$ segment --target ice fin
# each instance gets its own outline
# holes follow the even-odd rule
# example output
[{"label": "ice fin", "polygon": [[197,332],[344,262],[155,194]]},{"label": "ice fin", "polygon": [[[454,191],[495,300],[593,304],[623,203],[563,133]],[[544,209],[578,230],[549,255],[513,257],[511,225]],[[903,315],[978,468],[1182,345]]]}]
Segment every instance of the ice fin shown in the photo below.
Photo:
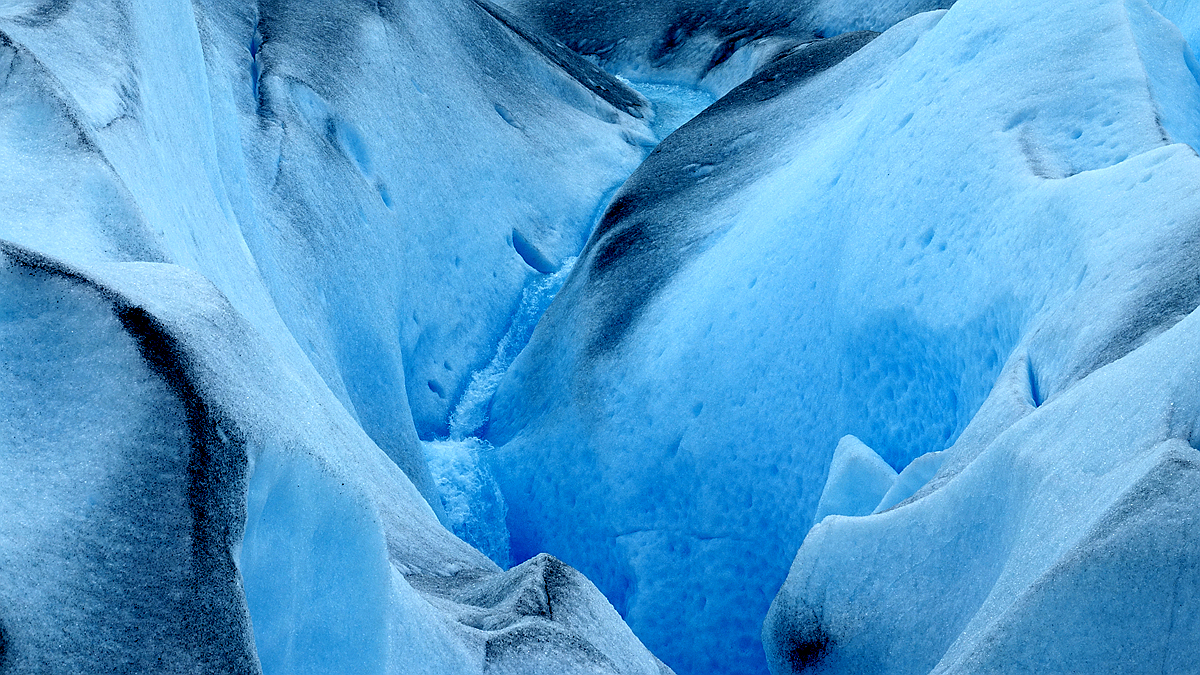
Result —
[{"label": "ice fin", "polygon": [[898,474],[876,452],[852,435],[846,435],[840,441],[834,452],[828,478],[818,504],[814,524],[819,522],[826,516],[832,514],[854,516],[866,515],[872,512],[881,499],[895,491],[894,486]]},{"label": "ice fin", "polygon": [[915,459],[901,471],[890,488],[875,508],[875,514],[889,509],[912,496],[929,482],[941,467],[945,459],[945,451],[929,452]]}]

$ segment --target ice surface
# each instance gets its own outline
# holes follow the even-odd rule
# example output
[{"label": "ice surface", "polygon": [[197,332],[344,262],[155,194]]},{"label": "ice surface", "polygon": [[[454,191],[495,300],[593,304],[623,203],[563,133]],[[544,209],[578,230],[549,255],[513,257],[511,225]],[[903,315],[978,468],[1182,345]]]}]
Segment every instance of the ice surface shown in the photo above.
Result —
[{"label": "ice surface", "polygon": [[[1005,672],[1066,673],[1070,672],[1185,673],[1194,670],[1200,626],[1200,586],[1195,571],[1200,563],[1196,502],[1200,481],[1200,455],[1195,448],[1197,315],[1193,314],[1143,347],[1101,369],[989,439],[982,449],[971,449],[965,439],[946,453],[972,452],[974,458],[957,472],[940,476],[940,486],[898,509],[864,518],[827,519],[808,534],[763,629],[774,673],[801,672],[806,664],[825,672],[954,673]],[[1003,407],[994,396],[979,414],[983,424]]]},{"label": "ice surface", "polygon": [[483,644],[488,673],[519,675],[573,675],[618,673],[634,675],[671,675],[671,670],[646,652],[613,608],[583,575],[551,556],[541,554],[502,574],[482,577],[465,574],[458,579],[414,576],[410,579],[436,606],[463,626],[468,626]]},{"label": "ice surface", "polygon": [[[488,631],[464,624],[407,581],[416,575],[448,589],[490,583],[502,570],[438,521],[442,505],[418,437],[444,431],[472,372],[492,359],[528,284],[578,251],[603,201],[652,145],[641,96],[580,59],[550,58],[549,47],[475,2],[332,3],[112,2],[3,3],[0,9],[0,461],[0,672],[270,672],[480,673],[491,666]],[[598,592],[580,577],[571,609],[547,620],[571,647],[543,654],[547,669],[581,667],[593,649],[612,650],[616,673],[662,670]],[[520,632],[505,639],[512,649],[540,652]],[[503,517],[494,511],[457,523],[490,525]],[[575,613],[604,619],[564,626]]]},{"label": "ice surface", "polygon": [[[773,64],[669,137],[617,194],[566,284],[496,393],[487,436],[497,448],[496,476],[506,494],[514,558],[542,549],[570,562],[598,583],[654,652],[682,672],[763,672],[755,615],[765,608],[812,522],[837,438],[853,433],[896,470],[923,456],[876,508],[888,523],[935,491],[1013,420],[1068,393],[1094,371],[1135,352],[1194,310],[1200,297],[1194,275],[1197,154],[1193,151],[1195,62],[1182,36],[1143,2],[967,2],[905,20],[864,46],[848,37],[811,44]],[[873,562],[873,542],[830,566],[863,571],[822,606],[853,617],[867,600],[863,585],[894,593],[887,570],[903,570],[904,562]],[[985,503],[947,510],[941,535],[993,562],[1001,555],[985,545],[993,517]],[[932,668],[938,647],[897,619],[893,634],[861,642],[861,653],[884,658],[890,645],[915,644],[895,669]],[[985,584],[965,569],[963,588],[920,587],[928,603],[922,610],[930,623],[969,607]],[[920,559],[928,545],[886,544]],[[1005,405],[975,417],[990,392]],[[853,528],[854,518],[830,517],[828,529]],[[1014,618],[1034,626],[1036,616],[1013,605]],[[996,489],[1020,479],[996,470]],[[885,661],[859,661],[846,672],[879,667]],[[961,450],[936,455],[962,437]]]},{"label": "ice surface", "polygon": [[[480,673],[498,658],[488,653],[488,629],[464,623],[439,600],[413,589],[409,577],[444,590],[487,584],[500,572],[495,564],[446,530],[406,476],[363,432],[306,362],[288,362],[251,327],[206,279],[177,265],[108,262],[85,272],[6,244],[4,338],[6,411],[6,438],[35,439],[35,444],[5,448],[13,463],[4,471],[6,526],[3,536],[6,659],[21,673],[50,661],[64,673],[106,663],[183,673],[202,666],[221,672],[323,672]],[[548,652],[545,667],[573,668],[595,644],[617,646],[624,660],[612,672],[658,672],[658,666],[594,587],[564,566],[584,595],[551,622],[571,648]],[[50,482],[38,480],[47,453],[60,453],[69,472]],[[580,612],[612,614],[605,625],[558,625]],[[520,634],[507,638],[511,647],[541,653],[540,642],[525,646]]]},{"label": "ice surface", "polygon": [[830,464],[828,476],[814,515],[814,524],[831,514],[853,516],[867,515],[874,511],[886,494],[892,489],[897,477],[897,472],[872,450],[855,437],[849,435],[842,438],[835,449]]},{"label": "ice surface", "polygon": [[[908,464],[896,477],[893,483],[875,507],[873,512],[880,512],[891,508],[911,497],[931,481],[946,459],[946,451],[934,451],[918,457]],[[845,514],[849,515],[864,515],[862,514]]]},{"label": "ice surface", "polygon": [[1200,10],[1194,3],[1178,0],[1152,0],[1149,4],[1162,15],[1179,29],[1195,53],[1200,45]]},{"label": "ice surface", "polygon": [[[226,434],[227,422],[187,398],[188,382],[166,363],[173,342],[137,308],[117,301],[103,287],[32,264],[14,264],[7,246],[0,253],[0,423],[4,462],[0,477],[0,621],[4,647],[0,664],[5,672],[91,672],[99,662],[127,671],[190,672],[204,664],[218,672],[252,672],[258,669],[237,570],[228,552],[242,534],[238,504],[246,463]],[[200,449],[191,442],[200,434],[211,441]]]},{"label": "ice surface", "polygon": [[[19,13],[1,27],[65,88],[59,95],[96,157],[116,171],[110,180],[128,193],[138,218],[123,219],[111,206],[102,212],[125,228],[150,230],[110,244],[139,250],[159,241],[162,259],[188,265],[211,277],[256,324],[290,335],[373,437],[421,482],[409,418],[425,438],[446,431],[446,419],[472,372],[485,364],[533,270],[515,249],[514,234],[555,266],[577,251],[594,219],[596,207],[644,154],[645,127],[545,60],[536,48],[472,2],[415,4],[407,12],[412,22],[353,3],[274,6],[258,11],[235,3],[214,3],[198,13],[190,3],[91,12],[77,6],[49,21],[24,21]],[[64,51],[58,45],[110,34],[128,34],[108,60],[90,57],[100,46]],[[58,238],[42,247],[53,254],[96,235]],[[181,46],[164,53],[155,46],[164,39]],[[389,393],[396,386],[407,387],[407,401]],[[354,86],[359,82],[392,82],[395,86]],[[429,161],[453,155],[460,163]]]},{"label": "ice surface", "polygon": [[568,46],[601,62],[606,68],[634,80],[697,85],[720,97],[781,54],[815,39],[863,30],[882,31],[913,14],[951,6],[954,0],[771,0],[741,4],[709,0],[660,1],[596,0],[503,0],[502,4],[535,27],[563,41]]},{"label": "ice surface", "polygon": [[[965,0],[943,12],[939,2],[576,3],[470,0],[373,2],[83,0],[0,4],[0,672],[671,673],[644,643],[682,672],[1189,672],[1199,657],[1196,421],[1200,101],[1196,10],[1175,0]],[[637,85],[643,93],[540,32],[543,28]]]}]

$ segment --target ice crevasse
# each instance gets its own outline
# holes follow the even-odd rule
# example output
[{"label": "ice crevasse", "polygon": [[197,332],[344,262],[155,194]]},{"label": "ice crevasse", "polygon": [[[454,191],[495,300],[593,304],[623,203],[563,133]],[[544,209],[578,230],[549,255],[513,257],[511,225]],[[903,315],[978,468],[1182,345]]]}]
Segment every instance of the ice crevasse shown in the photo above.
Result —
[{"label": "ice crevasse", "polygon": [[947,10],[917,14],[878,34],[851,33],[790,49],[663,142],[617,193],[567,282],[495,395],[487,437],[498,448],[495,469],[507,499],[514,557],[544,549],[573,562],[603,589],[646,645],[680,672],[1192,672],[1198,643],[1195,468],[1187,319],[1200,301],[1197,267],[1200,94],[1186,11],[1139,2],[962,1]]},{"label": "ice crevasse", "polygon": [[670,672],[635,638],[600,592],[577,571],[547,555],[504,570],[451,533],[419,440],[442,432],[472,372],[486,365],[528,283],[579,250],[603,198],[634,168],[650,142],[644,99],[583,60],[529,40],[484,2],[0,2],[0,551],[0,672],[457,673]]},{"label": "ice crevasse", "polygon": [[[0,5],[0,672],[441,673],[732,673],[1193,672],[1200,657],[1200,479],[1195,310],[1200,301],[1200,69],[1193,55],[1200,13],[1175,0],[963,0],[959,2],[580,2],[571,12],[552,0],[235,1],[74,0]],[[658,144],[653,106],[618,76],[700,89],[717,102]]]}]

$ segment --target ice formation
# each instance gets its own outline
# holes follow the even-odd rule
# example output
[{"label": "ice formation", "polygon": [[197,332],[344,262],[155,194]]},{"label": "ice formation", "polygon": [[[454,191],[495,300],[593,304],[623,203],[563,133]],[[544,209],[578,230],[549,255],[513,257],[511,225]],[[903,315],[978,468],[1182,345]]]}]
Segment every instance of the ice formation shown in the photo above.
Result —
[{"label": "ice formation", "polygon": [[[548,556],[505,572],[444,528],[456,514],[444,512],[419,440],[446,431],[450,407],[489,360],[529,282],[578,251],[605,196],[632,170],[651,141],[642,97],[578,57],[552,59],[483,4],[416,2],[6,2],[0,8],[0,277],[0,457],[0,672],[496,673],[534,656],[528,672],[664,672],[590,583]],[[540,611],[521,599],[544,593]]]},{"label": "ice formation", "polygon": [[[1127,635],[1125,622],[1079,624],[1073,634],[1048,616],[1068,605],[1078,623],[1092,604],[1119,601],[1121,590],[1075,602],[1070,593],[1090,586],[1074,575],[1037,606],[1017,602],[1058,559],[1085,569],[1122,543],[1066,545],[1066,531],[1101,522],[1107,502],[1141,510],[1134,520],[1184,535],[1191,526],[1170,509],[1121,491],[1158,462],[1194,462],[1185,419],[1130,414],[1159,437],[1112,447],[1132,463],[1114,476],[1109,498],[1082,480],[1060,480],[1052,457],[1083,453],[1075,432],[1025,441],[1043,466],[987,464],[982,448],[1033,409],[1079,393],[1094,374],[1131,356],[1192,311],[1200,298],[1195,269],[1200,91],[1194,57],[1179,31],[1145,2],[962,1],[949,10],[919,14],[879,34],[853,33],[809,45],[771,64],[662,143],[618,193],[560,294],[497,392],[488,437],[497,448],[496,474],[508,500],[514,557],[545,549],[570,561],[600,585],[652,651],[681,672],[762,672],[758,625],[815,515],[838,437],[853,433],[896,470],[922,456],[891,485],[851,496],[836,474],[826,496],[859,518],[829,516],[807,537],[764,633],[775,672],[928,672],[954,642],[944,667],[995,670],[1019,649],[1029,668],[1123,671],[1131,657],[1110,661],[1103,655],[1158,633],[1161,647],[1142,646],[1148,670],[1195,659],[1197,605],[1185,589],[1200,569],[1191,545],[1175,549],[1164,571],[1143,567],[1137,573],[1162,583],[1127,596],[1156,619]],[[1039,549],[1037,508],[1068,509],[1067,493],[1089,505],[1089,512]],[[1123,406],[1112,399],[1075,425],[1125,439]],[[1175,578],[1188,579],[1174,599],[1149,606],[1137,599],[1171,588]],[[1127,558],[1095,581],[1148,564],[1150,557]],[[1109,471],[1098,448],[1076,471]],[[997,581],[1009,551],[1026,569]],[[1171,437],[1170,455],[1141,455]],[[1189,503],[1178,485],[1162,492]],[[963,497],[948,505],[955,480]],[[938,589],[943,573],[959,585]]]},{"label": "ice formation", "polygon": [[503,674],[1193,672],[1200,661],[1200,360],[1200,155],[1200,5],[1179,0],[806,0],[799,2],[560,0],[0,0],[0,674],[106,672]]},{"label": "ice formation", "polygon": [[897,472],[872,450],[855,437],[849,435],[842,438],[835,450],[829,466],[828,475],[816,508],[814,522],[819,522],[829,515],[863,516],[872,513],[894,486],[898,477]]},{"label": "ice formation", "polygon": [[632,79],[689,84],[720,97],[768,63],[815,39],[859,31],[882,31],[913,14],[952,6],[954,0],[759,0],[755,2],[730,2],[726,0],[499,0],[504,5],[536,27],[611,70]]}]

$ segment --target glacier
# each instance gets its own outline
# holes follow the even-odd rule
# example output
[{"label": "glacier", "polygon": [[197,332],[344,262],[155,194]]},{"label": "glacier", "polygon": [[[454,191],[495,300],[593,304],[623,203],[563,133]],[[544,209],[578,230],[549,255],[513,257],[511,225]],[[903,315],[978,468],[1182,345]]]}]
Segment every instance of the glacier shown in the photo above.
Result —
[{"label": "glacier", "polygon": [[1200,397],[1197,392],[1200,286],[1200,9],[1185,0],[760,0],[576,0],[0,0],[0,638],[0,673],[784,674],[789,673],[1194,673],[1200,660]]},{"label": "glacier", "polygon": [[[618,192],[563,289],[497,391],[487,437],[497,449],[496,475],[509,501],[512,545],[516,559],[544,549],[565,558],[598,583],[653,652],[682,672],[761,672],[758,618],[774,603],[764,634],[773,672],[930,672],[963,625],[977,611],[1006,558],[968,533],[1003,534],[979,520],[991,504],[960,502],[936,513],[950,521],[914,525],[903,515],[951,484],[992,437],[1146,345],[1192,311],[1200,299],[1194,270],[1197,68],[1182,33],[1146,3],[962,2],[949,10],[918,14],[880,33],[854,32],[810,44],[773,62],[661,143]],[[838,438],[858,437],[880,461],[853,484],[824,491]],[[1089,643],[1079,653],[1029,659],[1038,672],[1128,671],[1129,662],[1081,659]],[[1014,635],[1049,650],[1057,638],[1056,621],[1029,607]],[[979,600],[939,584],[977,548],[980,570],[954,572]],[[1108,634],[1149,638],[1151,624],[1133,634],[1114,624],[1086,624],[1098,644]],[[991,642],[977,668],[996,670],[1009,652]],[[1162,612],[1194,617],[1197,610],[1183,590]],[[932,555],[922,585],[896,573]],[[1015,480],[998,466],[967,493]],[[1055,472],[1047,466],[1014,494],[1026,494]],[[1007,603],[1026,588],[1016,582],[993,591]],[[1180,573],[1195,577],[1198,561],[1181,550]],[[836,514],[809,532],[821,501]],[[1194,624],[1179,624],[1182,644],[1197,644]],[[1113,421],[1093,414],[1085,426],[1107,428]],[[904,472],[890,485],[883,464]],[[1195,648],[1177,652],[1176,673]],[[1001,519],[1017,537],[1016,515]],[[1081,482],[1079,495],[1100,498]]]},{"label": "glacier", "polygon": [[333,672],[478,673],[535,655],[544,673],[591,667],[618,673],[664,673],[590,582],[548,556],[506,571],[453,535],[420,441],[447,428],[450,406],[489,359],[528,283],[578,251],[602,202],[653,144],[644,98],[577,56],[546,57],[544,49],[475,3],[99,2],[0,5],[4,195],[0,202],[4,297],[0,326],[3,469],[0,604],[0,668],[6,672]]}]

